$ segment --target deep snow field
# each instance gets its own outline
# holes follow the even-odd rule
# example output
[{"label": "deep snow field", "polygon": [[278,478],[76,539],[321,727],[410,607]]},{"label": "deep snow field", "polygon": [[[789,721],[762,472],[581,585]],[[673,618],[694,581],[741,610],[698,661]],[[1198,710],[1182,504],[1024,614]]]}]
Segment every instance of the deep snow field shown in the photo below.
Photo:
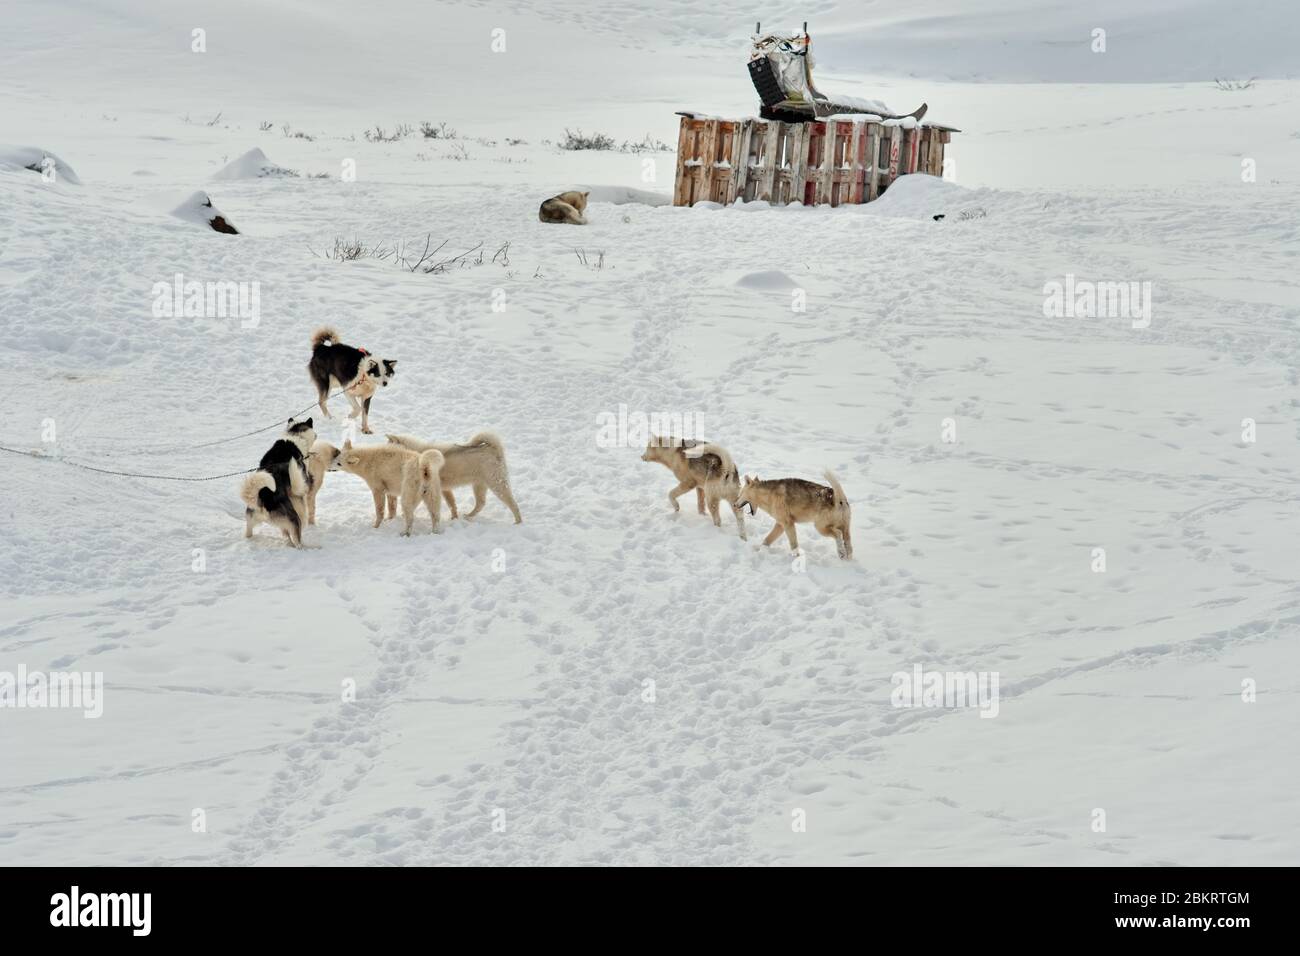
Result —
[{"label": "deep snow field", "polygon": [[[773,24],[811,20],[819,83],[954,124],[954,180],[908,177],[873,205],[841,209],[671,208],[673,152],[562,152],[564,128],[676,143],[678,108],[742,117],[758,109],[743,63],[754,12],[746,4],[418,3],[18,1],[0,35],[0,141],[54,152],[82,184],[0,167],[0,356],[12,371],[0,445],[63,461],[7,455],[0,525],[0,670],[103,672],[103,717],[67,710],[0,709],[0,864],[1283,864],[1297,860],[1300,473],[1300,54],[1275,39],[1300,24],[1291,3],[1224,6],[1191,0],[1076,8],[1033,0],[928,0],[907,15],[837,0],[767,12]],[[302,553],[265,526],[245,541],[238,477],[193,482],[114,476],[77,468],[206,478],[252,468],[285,418],[311,404],[308,337],[323,323],[400,366],[372,406],[373,442],[394,431],[450,441],[490,427],[504,437],[522,526],[493,498],[475,520],[371,529],[371,494],[355,476],[329,475]],[[749,540],[665,499],[675,479],[634,447],[601,447],[600,416],[620,410],[696,415],[750,476],[839,477],[853,506],[855,561],[803,525],[804,562],[760,543],[772,521],[748,518]],[[893,707],[891,675],[914,668],[999,674],[999,712]],[[1044,285],[1065,279],[1152,284],[1150,322],[1044,315]],[[154,317],[154,283],[189,280],[259,283],[260,320]],[[324,258],[337,239],[422,248],[428,235],[455,254],[482,244],[483,262],[425,275],[386,261]],[[540,200],[576,186],[593,188],[588,227],[539,224]],[[221,236],[167,212],[199,189],[243,234]],[[446,121],[459,138],[367,142],[364,129]],[[213,178],[253,147],[299,177]],[[1214,76],[1261,77],[1249,90],[1219,91]],[[343,398],[317,433],[341,442]],[[1090,29],[1110,26],[1110,53],[1088,52]],[[207,53],[190,52],[192,27],[207,29]]]}]

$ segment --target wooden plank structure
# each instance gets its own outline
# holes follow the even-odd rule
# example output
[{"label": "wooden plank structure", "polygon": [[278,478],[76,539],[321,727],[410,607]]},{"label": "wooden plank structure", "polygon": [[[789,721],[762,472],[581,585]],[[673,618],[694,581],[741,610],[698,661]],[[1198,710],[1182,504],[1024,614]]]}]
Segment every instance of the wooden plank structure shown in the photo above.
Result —
[{"label": "wooden plank structure", "polygon": [[877,119],[869,117],[790,123],[757,119],[729,120],[681,113],[673,205],[688,206],[704,200],[723,204],[761,200],[782,205],[795,201],[808,205],[863,203],[876,199],[901,175],[919,172],[942,176],[944,149],[956,130],[942,125]]}]

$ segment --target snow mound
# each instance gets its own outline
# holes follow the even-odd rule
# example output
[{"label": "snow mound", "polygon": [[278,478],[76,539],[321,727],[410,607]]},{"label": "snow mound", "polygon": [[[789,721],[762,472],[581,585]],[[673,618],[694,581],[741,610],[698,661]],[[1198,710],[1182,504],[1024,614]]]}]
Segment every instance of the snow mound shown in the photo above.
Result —
[{"label": "snow mound", "polygon": [[296,171],[281,167],[270,161],[261,149],[255,147],[229,163],[220,170],[212,177],[214,181],[224,181],[266,178],[293,177],[299,176]]},{"label": "snow mound", "polygon": [[629,204],[638,204],[652,206],[672,205],[672,196],[668,194],[622,186],[587,186],[582,189],[589,192],[588,202],[605,202],[618,205]]},{"label": "snow mound", "polygon": [[797,283],[785,273],[779,270],[769,270],[745,274],[735,282],[736,287],[764,291],[776,291],[789,290],[797,287]]},{"label": "snow mound", "polygon": [[182,203],[171,211],[172,215],[185,221],[207,226],[215,231],[230,234],[238,234],[238,231],[213,204],[208,194],[202,191],[196,191]]},{"label": "snow mound", "polygon": [[36,147],[0,144],[0,169],[20,169],[29,170],[39,173],[52,165],[56,181],[66,182],[72,185],[81,185],[81,181],[69,165],[59,157],[49,151]]},{"label": "snow mound", "polygon": [[946,217],[954,217],[961,205],[970,202],[970,191],[954,183],[932,175],[917,173],[901,176],[876,200],[859,208],[874,214],[903,218],[929,219],[942,213]]}]

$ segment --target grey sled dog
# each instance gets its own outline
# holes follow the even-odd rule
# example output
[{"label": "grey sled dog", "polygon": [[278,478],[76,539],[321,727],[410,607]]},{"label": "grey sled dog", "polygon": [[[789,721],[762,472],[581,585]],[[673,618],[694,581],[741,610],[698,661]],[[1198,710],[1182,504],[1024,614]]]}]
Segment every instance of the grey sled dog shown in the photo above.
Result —
[{"label": "grey sled dog", "polygon": [[729,453],[719,445],[672,437],[651,436],[641,460],[649,462],[657,462],[668,468],[680,482],[667,496],[675,512],[680,510],[677,498],[693,489],[696,489],[698,512],[704,515],[706,508],[716,527],[722,527],[718,504],[724,499],[731,505],[740,539],[747,540],[742,508],[737,503],[740,487],[738,471]]},{"label": "grey sled dog", "polygon": [[842,488],[833,472],[825,471],[824,475],[831,487],[796,478],[768,480],[746,477],[737,500],[739,506],[749,505],[752,513],[756,507],[770,514],[777,522],[762,543],[769,546],[784,530],[792,551],[799,551],[795,525],[800,522],[812,522],[819,533],[835,539],[839,556],[846,560],[852,558],[851,525],[851,508]]},{"label": "grey sled dog", "polygon": [[510,487],[504,446],[501,439],[492,431],[481,431],[464,443],[432,442],[401,434],[386,435],[390,443],[417,452],[440,451],[444,460],[440,472],[442,498],[448,503],[452,519],[459,517],[453,491],[455,487],[472,486],[476,502],[466,518],[475,517],[484,507],[487,491],[491,490],[512,512],[516,524],[522,523],[522,518]]},{"label": "grey sled dog", "polygon": [[567,191],[544,201],[539,208],[539,220],[544,223],[576,224],[581,225],[589,224],[584,214],[590,192]]}]

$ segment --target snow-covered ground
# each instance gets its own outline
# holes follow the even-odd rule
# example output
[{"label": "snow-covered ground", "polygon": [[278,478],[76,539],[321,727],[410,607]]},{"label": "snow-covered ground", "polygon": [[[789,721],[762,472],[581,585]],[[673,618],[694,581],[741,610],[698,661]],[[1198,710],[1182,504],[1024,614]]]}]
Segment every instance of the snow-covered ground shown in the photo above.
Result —
[{"label": "snow-covered ground", "polygon": [[[579,2],[188,2],[19,0],[0,34],[1,140],[54,153],[81,181],[44,181],[12,146],[0,150],[0,354],[14,371],[0,445],[62,461],[7,454],[0,540],[0,672],[102,672],[104,712],[0,708],[0,863],[1280,864],[1295,861],[1300,618],[1297,387],[1300,381],[1300,73],[1294,5],[1267,1],[1229,9],[1194,0],[1099,5],[1095,22],[1065,3],[933,0],[898,15],[836,0],[765,14],[812,24],[820,84],[954,124],[955,183],[912,176],[865,208],[671,208],[672,152],[561,152],[564,128],[675,143],[678,108],[745,116],[757,108],[743,65],[750,6]],[[522,526],[496,501],[437,536],[370,528],[370,493],[346,473],[327,478],[306,552],[290,551],[267,526],[246,542],[237,478],[175,483],[82,469],[206,478],[255,466],[281,420],[311,404],[308,338],[323,323],[400,366],[372,407],[375,430],[454,440],[491,426],[505,439]],[[771,520],[751,518],[748,543],[684,507],[668,511],[669,472],[598,440],[602,417],[621,408],[696,416],[748,474],[813,478],[834,468],[853,503],[855,561],[802,525],[805,561],[760,544]],[[893,706],[893,674],[926,671],[997,673],[998,712]],[[175,279],[257,285],[255,318],[159,318],[155,300]],[[1150,317],[1045,315],[1046,286],[1068,280],[1149,287]],[[427,237],[476,262],[427,275],[387,261],[326,259],[337,238],[422,250]],[[593,186],[587,228],[539,224],[541,199]],[[444,121],[459,137],[370,143],[364,129]],[[243,234],[219,235],[194,222],[198,191]],[[1261,77],[1250,90],[1216,90],[1214,76]],[[341,441],[344,420],[315,417],[321,438]],[[1091,53],[1092,28],[1108,28],[1108,52]]]}]

